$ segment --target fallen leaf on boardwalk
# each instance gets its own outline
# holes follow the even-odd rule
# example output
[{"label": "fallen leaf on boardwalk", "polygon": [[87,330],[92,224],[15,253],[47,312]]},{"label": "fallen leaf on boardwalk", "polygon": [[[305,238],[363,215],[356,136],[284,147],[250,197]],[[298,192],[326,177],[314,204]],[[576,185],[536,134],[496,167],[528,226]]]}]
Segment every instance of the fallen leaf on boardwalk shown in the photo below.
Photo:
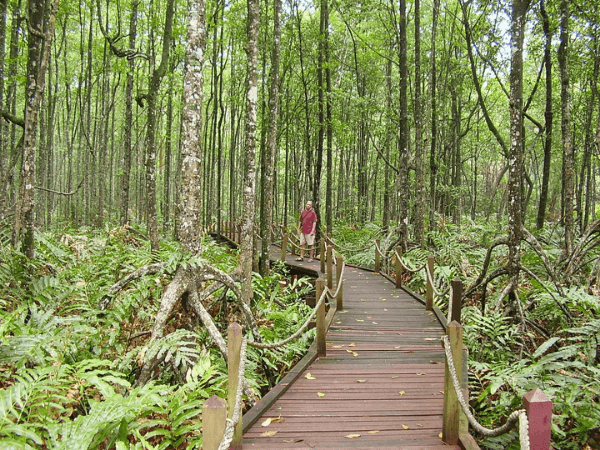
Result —
[{"label": "fallen leaf on boardwalk", "polygon": [[367,316],[368,319],[371,319],[373,317],[371,316]]},{"label": "fallen leaf on boardwalk", "polygon": [[387,312],[389,310],[385,309],[384,308],[384,312]]},{"label": "fallen leaf on boardwalk", "polygon": [[431,312],[427,315],[431,316],[434,314]]},{"label": "fallen leaf on boardwalk", "polygon": [[398,332],[397,334],[401,336],[402,334],[402,332]]},{"label": "fallen leaf on boardwalk", "polygon": [[402,424],[403,429],[407,430],[407,429],[411,428],[409,426]]},{"label": "fallen leaf on boardwalk", "polygon": [[385,300],[387,299],[382,299],[383,302],[387,301]]},{"label": "fallen leaf on boardwalk", "polygon": [[268,431],[261,434],[261,437],[271,437],[275,435],[278,431],[272,430],[274,431]]},{"label": "fallen leaf on boardwalk", "polygon": [[371,322],[374,324],[378,324],[378,322],[373,322],[375,321]]},{"label": "fallen leaf on boardwalk", "polygon": [[438,338],[424,338],[425,341],[437,341],[440,339]]},{"label": "fallen leaf on boardwalk", "polygon": [[438,433],[440,434],[438,435],[441,440],[442,438],[442,433]]},{"label": "fallen leaf on boardwalk", "polygon": [[364,320],[362,319],[356,319],[357,322],[364,322]]},{"label": "fallen leaf on boardwalk", "polygon": [[417,424],[418,427],[423,427],[423,425],[421,424]]},{"label": "fallen leaf on boardwalk", "polygon": [[397,376],[393,376],[392,379],[396,379],[399,377]]},{"label": "fallen leaf on boardwalk", "polygon": [[424,373],[417,373],[417,375],[421,376],[426,375],[428,374]]},{"label": "fallen leaf on boardwalk", "polygon": [[350,347],[354,347],[357,345],[355,343],[351,343],[347,346]]},{"label": "fallen leaf on boardwalk", "polygon": [[290,443],[296,443],[301,442],[304,440],[300,439],[284,439],[283,442]]},{"label": "fallen leaf on boardwalk", "polygon": [[353,351],[352,350],[346,349],[346,352],[349,353],[353,353]]},{"label": "fallen leaf on boardwalk", "polygon": [[305,378],[310,380],[314,380],[317,378],[315,377],[310,373],[307,373],[305,376]]},{"label": "fallen leaf on boardwalk", "polygon": [[367,381],[368,380],[362,379],[357,380],[358,383],[363,383]]},{"label": "fallen leaf on boardwalk", "polygon": [[317,392],[317,395],[320,397],[324,397],[325,395],[325,393],[319,392]]},{"label": "fallen leaf on boardwalk", "polygon": [[444,394],[444,391],[442,390],[438,392],[442,393],[440,394]]},{"label": "fallen leaf on boardwalk", "polygon": [[360,434],[350,434],[346,436],[345,437],[349,439],[357,438],[361,436]]},{"label": "fallen leaf on boardwalk", "polygon": [[393,348],[398,349],[399,349],[403,346],[400,345]]},{"label": "fallen leaf on boardwalk", "polygon": [[376,434],[380,432],[379,430],[372,430],[367,432],[369,433],[367,434]]},{"label": "fallen leaf on boardwalk", "polygon": [[356,352],[352,352],[353,357],[357,357],[360,355]]},{"label": "fallen leaf on boardwalk", "polygon": [[338,349],[343,347],[343,345],[335,345],[331,348],[335,348]]},{"label": "fallen leaf on boardwalk", "polygon": [[402,396],[406,393],[405,392],[404,390],[400,391],[399,390],[399,395]]},{"label": "fallen leaf on boardwalk", "polygon": [[274,418],[267,418],[263,423],[262,421],[261,426],[266,427],[273,423],[281,422],[282,420],[281,416]]}]

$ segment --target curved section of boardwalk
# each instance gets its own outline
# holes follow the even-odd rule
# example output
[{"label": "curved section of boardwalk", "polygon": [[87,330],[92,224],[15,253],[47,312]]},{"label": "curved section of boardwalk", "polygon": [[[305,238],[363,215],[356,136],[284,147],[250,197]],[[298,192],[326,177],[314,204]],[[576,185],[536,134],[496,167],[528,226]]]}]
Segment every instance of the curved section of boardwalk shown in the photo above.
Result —
[{"label": "curved section of boardwalk", "polygon": [[[444,356],[440,341],[444,331],[433,314],[404,290],[396,290],[392,283],[378,274],[347,267],[344,276],[344,310],[337,312],[327,335],[327,356],[316,359],[288,389],[244,435],[243,449],[458,449],[458,446],[445,445],[441,439],[443,402]],[[318,269],[317,264],[296,263],[288,256],[288,262]],[[267,418],[277,419],[267,426],[261,426]]]}]

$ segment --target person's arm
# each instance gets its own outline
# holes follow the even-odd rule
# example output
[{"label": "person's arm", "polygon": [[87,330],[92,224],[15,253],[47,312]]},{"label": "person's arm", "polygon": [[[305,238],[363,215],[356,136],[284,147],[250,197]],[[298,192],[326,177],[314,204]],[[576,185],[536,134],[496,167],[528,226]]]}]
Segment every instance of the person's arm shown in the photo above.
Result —
[{"label": "person's arm", "polygon": [[316,235],[316,231],[317,217],[316,213],[314,213],[314,219],[315,219],[313,223],[312,232],[311,230],[311,235]]}]

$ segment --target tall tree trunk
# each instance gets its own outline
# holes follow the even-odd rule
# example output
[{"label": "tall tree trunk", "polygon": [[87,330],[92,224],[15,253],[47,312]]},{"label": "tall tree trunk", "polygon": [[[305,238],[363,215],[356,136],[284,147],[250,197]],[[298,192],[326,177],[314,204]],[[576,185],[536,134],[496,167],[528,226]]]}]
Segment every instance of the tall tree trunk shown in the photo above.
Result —
[{"label": "tall tree trunk", "polygon": [[561,0],[560,5],[560,43],[558,53],[558,60],[560,72],[561,88],[561,124],[563,155],[563,201],[565,236],[565,250],[569,256],[573,250],[574,230],[574,209],[573,205],[574,197],[574,150],[571,137],[570,96],[568,57],[569,43],[569,21],[570,15],[569,2],[566,0]]},{"label": "tall tree trunk", "polygon": [[265,149],[265,171],[263,175],[262,198],[261,231],[262,241],[261,273],[266,274],[269,269],[269,257],[270,235],[271,225],[273,221],[273,200],[275,155],[277,150],[277,128],[279,105],[279,51],[281,31],[281,0],[274,0],[273,9],[273,32],[271,66],[271,72],[269,78],[270,83],[269,104],[269,119],[267,145]]},{"label": "tall tree trunk", "polygon": [[327,166],[326,189],[326,226],[328,232],[332,232],[333,226],[333,138],[332,115],[332,101],[331,97],[332,93],[331,77],[330,56],[329,21],[329,5],[327,0],[322,0],[321,7],[325,8],[324,21],[324,46],[326,94],[325,92],[326,112],[326,144]]},{"label": "tall tree trunk", "polygon": [[[134,59],[128,60],[128,68],[126,84],[125,101],[125,120],[124,139],[123,162],[123,171],[121,189],[121,224],[124,225],[129,221],[130,193],[131,163],[132,165],[132,140],[133,118],[133,100],[134,78]],[[136,0],[131,3],[131,12],[129,28],[129,48],[134,50],[136,43],[138,6],[139,2]]]},{"label": "tall tree trunk", "polygon": [[416,188],[414,224],[415,234],[415,240],[419,246],[424,243],[425,213],[426,197],[427,193],[426,186],[425,157],[424,149],[422,140],[423,130],[421,99],[421,85],[420,38],[420,0],[415,0],[415,9],[414,13],[415,27],[414,47],[415,57],[414,106],[415,128],[415,184]]},{"label": "tall tree trunk", "polygon": [[147,227],[151,245],[152,252],[158,251],[159,247],[159,242],[157,216],[156,185],[156,138],[157,108],[158,95],[161,83],[167,71],[169,60],[174,12],[174,0],[168,0],[166,9],[162,51],[160,65],[153,70],[149,82],[147,100],[147,125],[146,148],[146,159],[145,163],[146,171],[146,199]]},{"label": "tall tree trunk", "polygon": [[47,68],[56,15],[58,7],[58,0],[53,3],[51,11],[47,11],[46,1],[35,1],[31,0],[28,5],[29,30],[27,43],[28,48],[26,99],[24,121],[23,150],[19,196],[17,207],[13,242],[15,247],[20,243],[22,252],[29,258],[34,258],[34,209],[35,205],[34,186],[36,178],[35,172],[38,117],[45,81],[45,73]]},{"label": "tall tree trunk", "polygon": [[179,206],[178,235],[183,247],[188,251],[194,253],[201,253],[201,235],[199,231],[202,225],[202,207],[201,203],[202,169],[202,95],[204,79],[203,74],[205,43],[205,5],[204,0],[192,0],[189,6],[188,17],[186,67],[184,87],[184,104],[182,118],[183,130],[182,134],[181,187],[182,192]]},{"label": "tall tree trunk", "polygon": [[525,19],[530,0],[513,0],[512,5],[511,32],[511,50],[510,93],[510,147],[508,193],[509,217],[509,259],[507,267],[513,288],[517,289],[520,263],[520,244],[522,239],[523,217],[523,183],[524,159],[522,94],[523,88],[523,50]]},{"label": "tall tree trunk", "polygon": [[240,265],[242,276],[242,301],[249,305],[253,295],[251,281],[253,258],[254,217],[255,209],[256,174],[255,163],[257,119],[257,72],[258,50],[259,5],[258,0],[247,0],[248,9],[247,24],[248,41],[247,48],[247,78],[246,113],[245,128],[246,132],[245,151],[245,177],[243,187],[243,210],[242,237],[240,257]]},{"label": "tall tree trunk", "polygon": [[163,217],[163,231],[166,232],[169,228],[171,224],[171,161],[172,157],[173,127],[173,80],[170,80],[167,104],[166,121],[165,156],[164,154],[164,176],[163,205],[162,209]]},{"label": "tall tree trunk", "polygon": [[537,229],[543,229],[547,207],[550,175],[553,123],[552,78],[552,56],[551,52],[552,40],[552,34],[550,30],[550,21],[545,6],[544,0],[540,0],[540,10],[545,39],[544,57],[546,84],[546,90],[545,95],[546,99],[545,106],[545,129],[544,152],[543,169],[542,182],[536,224]]},{"label": "tall tree trunk", "polygon": [[399,12],[400,16],[399,25],[400,30],[399,37],[399,60],[400,80],[399,99],[400,107],[399,130],[400,162],[399,185],[400,189],[399,226],[400,241],[403,248],[406,249],[408,242],[409,206],[409,173],[408,169],[409,157],[409,151],[408,142],[409,138],[408,127],[407,91],[408,86],[407,51],[407,39],[406,0],[400,0],[400,7]]},{"label": "tall tree trunk", "polygon": [[[6,198],[7,192],[3,189],[4,181],[6,177],[8,169],[8,141],[6,132],[8,128],[5,124],[4,120],[0,117],[0,222],[3,222],[6,212]],[[0,115],[6,107],[4,101],[5,56],[6,34],[7,0],[0,0]]]}]

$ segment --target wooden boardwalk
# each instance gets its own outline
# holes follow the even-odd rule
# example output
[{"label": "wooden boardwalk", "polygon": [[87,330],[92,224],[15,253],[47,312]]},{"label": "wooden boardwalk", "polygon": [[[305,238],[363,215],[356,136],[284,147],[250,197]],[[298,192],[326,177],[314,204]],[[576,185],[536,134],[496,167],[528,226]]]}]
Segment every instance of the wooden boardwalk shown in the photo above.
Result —
[{"label": "wooden boardwalk", "polygon": [[[327,335],[327,356],[318,358],[307,367],[291,374],[244,417],[244,449],[411,449],[459,449],[458,445],[445,445],[441,439],[443,402],[444,354],[440,339],[444,332],[436,317],[409,293],[399,289],[381,275],[347,266],[344,276],[344,310],[336,312]],[[295,262],[289,255],[285,262],[317,271],[320,263]],[[273,402],[274,393],[283,391],[283,395]],[[262,426],[268,418],[273,419],[268,426]]]}]

